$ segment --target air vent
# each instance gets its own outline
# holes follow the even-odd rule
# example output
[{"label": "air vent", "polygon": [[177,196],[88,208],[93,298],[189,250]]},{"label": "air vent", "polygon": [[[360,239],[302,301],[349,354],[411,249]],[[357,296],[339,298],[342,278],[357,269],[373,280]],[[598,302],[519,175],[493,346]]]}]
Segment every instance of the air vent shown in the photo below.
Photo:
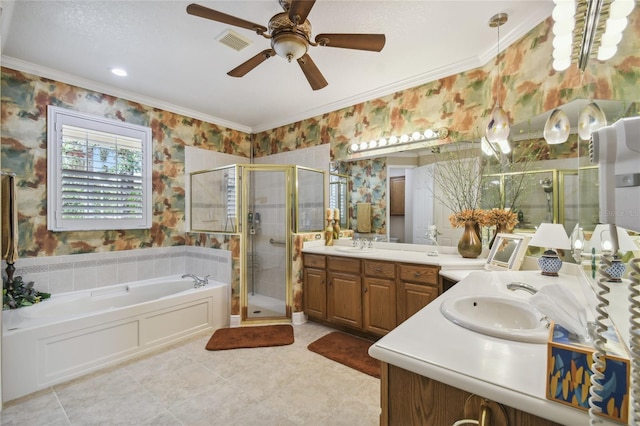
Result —
[{"label": "air vent", "polygon": [[228,30],[216,39],[219,41],[219,42],[237,51],[241,51],[252,43],[252,41],[231,30]]}]

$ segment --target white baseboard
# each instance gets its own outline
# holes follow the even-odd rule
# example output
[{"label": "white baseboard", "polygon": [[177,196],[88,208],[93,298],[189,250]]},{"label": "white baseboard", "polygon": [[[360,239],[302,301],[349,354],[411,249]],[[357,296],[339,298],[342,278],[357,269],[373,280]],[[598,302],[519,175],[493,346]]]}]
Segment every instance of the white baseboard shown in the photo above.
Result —
[{"label": "white baseboard", "polygon": [[295,325],[301,325],[307,322],[307,317],[305,313],[303,312],[293,312],[292,315],[292,324]]},{"label": "white baseboard", "polygon": [[239,327],[241,326],[241,316],[239,315],[230,315],[230,328]]}]

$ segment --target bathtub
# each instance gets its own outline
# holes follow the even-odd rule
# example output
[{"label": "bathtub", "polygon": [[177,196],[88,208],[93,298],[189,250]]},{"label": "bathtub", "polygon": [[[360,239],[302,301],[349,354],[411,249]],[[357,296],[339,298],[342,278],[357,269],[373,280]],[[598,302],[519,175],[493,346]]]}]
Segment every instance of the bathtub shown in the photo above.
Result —
[{"label": "bathtub", "polygon": [[195,288],[191,278],[182,279],[179,275],[56,295],[36,305],[2,312],[2,400],[6,402],[42,389],[149,352],[205,330],[214,330],[229,325],[230,285],[210,280],[205,287]]}]

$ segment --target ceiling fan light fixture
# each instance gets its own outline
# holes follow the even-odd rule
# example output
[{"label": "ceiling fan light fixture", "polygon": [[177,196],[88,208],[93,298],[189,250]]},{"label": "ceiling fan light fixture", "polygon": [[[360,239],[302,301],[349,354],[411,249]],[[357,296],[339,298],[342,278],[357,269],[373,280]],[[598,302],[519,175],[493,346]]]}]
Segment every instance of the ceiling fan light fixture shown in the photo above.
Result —
[{"label": "ceiling fan light fixture", "polygon": [[300,58],[306,54],[308,47],[308,42],[304,37],[293,32],[283,32],[285,33],[280,33],[274,36],[272,40],[272,47],[278,56],[285,58],[290,62],[291,62]]}]

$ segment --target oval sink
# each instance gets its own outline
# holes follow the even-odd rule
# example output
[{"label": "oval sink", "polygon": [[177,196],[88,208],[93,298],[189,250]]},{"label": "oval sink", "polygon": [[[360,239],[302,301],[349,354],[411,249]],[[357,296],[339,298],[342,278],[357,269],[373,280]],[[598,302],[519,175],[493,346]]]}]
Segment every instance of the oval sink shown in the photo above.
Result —
[{"label": "oval sink", "polygon": [[528,304],[519,300],[493,296],[465,296],[463,297],[447,299],[442,302],[440,309],[444,317],[456,324],[472,331],[491,336],[509,340],[531,343],[546,343],[548,339],[548,323],[536,309]]},{"label": "oval sink", "polygon": [[334,250],[342,252],[361,253],[369,253],[375,251],[375,248],[364,248],[356,247],[340,246],[336,246]]}]

